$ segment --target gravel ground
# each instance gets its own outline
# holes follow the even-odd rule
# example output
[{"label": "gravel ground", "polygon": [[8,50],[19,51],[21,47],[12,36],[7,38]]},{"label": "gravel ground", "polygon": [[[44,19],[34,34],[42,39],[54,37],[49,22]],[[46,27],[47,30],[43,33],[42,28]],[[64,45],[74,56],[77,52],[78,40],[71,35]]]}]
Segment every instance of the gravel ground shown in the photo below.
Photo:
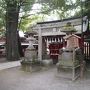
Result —
[{"label": "gravel ground", "polygon": [[74,82],[68,79],[65,79],[57,76],[57,71],[55,67],[54,68],[46,69],[41,71],[35,72],[29,73],[31,72],[26,72],[22,71],[20,67],[15,67],[17,68],[14,68],[3,70],[0,71],[0,90],[90,90],[90,72],[88,72],[88,75],[87,73],[83,80],[77,79],[79,80],[74,81]]}]

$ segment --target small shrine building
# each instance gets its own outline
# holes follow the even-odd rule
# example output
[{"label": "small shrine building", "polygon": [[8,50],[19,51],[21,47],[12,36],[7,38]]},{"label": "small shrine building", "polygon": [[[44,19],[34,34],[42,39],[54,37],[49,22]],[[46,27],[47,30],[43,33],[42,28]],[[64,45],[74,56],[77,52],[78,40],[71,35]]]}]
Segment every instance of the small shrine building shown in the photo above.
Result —
[{"label": "small shrine building", "polygon": [[[71,18],[60,20],[53,21],[41,22],[37,23],[36,25],[32,27],[32,30],[37,32],[39,34],[36,36],[38,39],[38,59],[41,60],[46,59],[47,55],[47,49],[48,49],[52,52],[49,52],[49,55],[56,59],[58,55],[59,51],[59,49],[63,47],[64,45],[65,47],[64,43],[62,46],[63,40],[63,36],[65,36],[65,33],[60,31],[62,30],[62,29],[66,24],[66,23],[70,22],[74,27],[77,31],[76,34],[81,37],[84,32],[86,32],[87,28],[87,26],[86,19],[78,17],[79,18]],[[83,42],[87,45],[86,47],[90,44],[87,42]],[[83,21],[83,28],[82,25],[82,19]],[[89,50],[88,52],[90,52],[90,48]],[[87,51],[83,51],[86,53]],[[84,48],[86,49],[87,48],[83,47]],[[88,53],[89,54],[90,56],[90,53]],[[52,53],[53,52],[55,53]]]}]

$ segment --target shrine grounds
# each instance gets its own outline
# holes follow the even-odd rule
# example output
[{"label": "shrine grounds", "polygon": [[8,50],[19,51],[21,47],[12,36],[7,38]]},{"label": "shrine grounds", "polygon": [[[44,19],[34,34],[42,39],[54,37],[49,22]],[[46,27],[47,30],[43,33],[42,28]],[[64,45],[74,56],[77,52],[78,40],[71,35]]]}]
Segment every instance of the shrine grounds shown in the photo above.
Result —
[{"label": "shrine grounds", "polygon": [[32,72],[26,72],[21,69],[21,66],[17,66],[17,67],[10,68],[8,69],[0,70],[0,90],[90,90],[90,71],[87,71],[85,74],[84,78],[81,80],[80,78],[75,81],[72,81],[69,79],[59,77],[57,71],[56,66],[50,67],[51,68],[46,68],[40,71],[34,72],[30,73]]}]

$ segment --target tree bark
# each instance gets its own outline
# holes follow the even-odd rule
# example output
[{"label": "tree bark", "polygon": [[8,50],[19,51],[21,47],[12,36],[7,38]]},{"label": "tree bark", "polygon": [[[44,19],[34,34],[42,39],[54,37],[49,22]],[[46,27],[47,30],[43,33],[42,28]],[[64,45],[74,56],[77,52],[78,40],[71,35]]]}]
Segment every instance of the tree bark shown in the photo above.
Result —
[{"label": "tree bark", "polygon": [[7,6],[6,17],[6,56],[7,60],[13,61],[14,60],[18,60],[19,59],[18,46],[17,31],[18,26],[18,22],[19,10],[17,9],[19,9],[17,5],[17,1],[16,3],[15,0],[14,1],[13,3],[7,2]]}]

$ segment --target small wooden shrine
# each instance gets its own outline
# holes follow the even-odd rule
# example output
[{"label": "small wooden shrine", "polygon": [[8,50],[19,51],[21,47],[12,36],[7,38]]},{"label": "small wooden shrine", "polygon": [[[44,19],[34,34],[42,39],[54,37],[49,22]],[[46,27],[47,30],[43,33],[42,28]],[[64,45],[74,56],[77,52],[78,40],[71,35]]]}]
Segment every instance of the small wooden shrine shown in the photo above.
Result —
[{"label": "small wooden shrine", "polygon": [[66,48],[76,48],[80,46],[79,43],[79,39],[80,39],[82,38],[74,34],[70,35],[68,35],[63,38],[67,41],[67,45]]}]

